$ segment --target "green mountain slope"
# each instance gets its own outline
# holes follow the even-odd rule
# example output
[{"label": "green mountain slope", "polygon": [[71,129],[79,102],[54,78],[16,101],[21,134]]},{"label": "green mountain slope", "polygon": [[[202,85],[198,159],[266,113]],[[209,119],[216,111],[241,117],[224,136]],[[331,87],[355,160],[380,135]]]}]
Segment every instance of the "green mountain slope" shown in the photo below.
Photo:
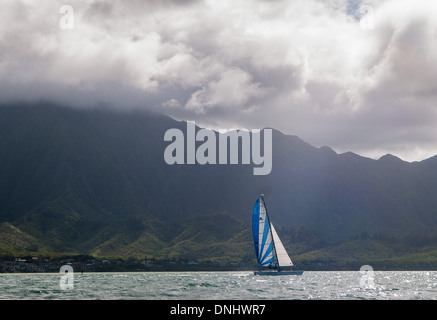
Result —
[{"label": "green mountain slope", "polygon": [[29,252],[45,251],[46,247],[39,241],[37,239],[7,222],[0,223],[0,252],[7,253],[16,252],[20,253]]}]

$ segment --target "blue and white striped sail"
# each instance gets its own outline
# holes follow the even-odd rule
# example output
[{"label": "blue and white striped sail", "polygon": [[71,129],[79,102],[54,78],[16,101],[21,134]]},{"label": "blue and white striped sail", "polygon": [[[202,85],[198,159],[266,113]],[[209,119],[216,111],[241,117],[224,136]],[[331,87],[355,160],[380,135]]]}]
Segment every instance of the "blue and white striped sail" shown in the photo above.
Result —
[{"label": "blue and white striped sail", "polygon": [[258,265],[263,267],[278,268],[278,267],[293,266],[293,264],[277,234],[269,218],[264,202],[263,195],[256,202],[253,209],[252,222],[253,236],[256,256],[258,261]]},{"label": "blue and white striped sail", "polygon": [[254,207],[252,219],[253,235],[256,255],[258,262],[258,266],[272,266],[277,264],[274,253],[274,244],[272,240],[272,236],[269,219],[266,213],[265,205],[262,196],[256,202]]}]

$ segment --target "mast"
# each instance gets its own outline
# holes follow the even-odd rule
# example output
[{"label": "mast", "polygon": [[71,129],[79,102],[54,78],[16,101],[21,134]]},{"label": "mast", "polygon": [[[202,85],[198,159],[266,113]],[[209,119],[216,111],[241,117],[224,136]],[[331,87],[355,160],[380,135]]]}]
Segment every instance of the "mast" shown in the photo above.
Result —
[{"label": "mast", "polygon": [[264,198],[264,194],[261,194],[260,197],[264,205],[265,211],[266,211],[266,215],[268,218],[269,227],[271,235],[271,240],[273,244],[274,255],[275,255],[278,271],[280,271],[280,268],[279,261],[276,249],[276,247],[272,231],[272,226],[270,218],[268,214],[268,212]]}]

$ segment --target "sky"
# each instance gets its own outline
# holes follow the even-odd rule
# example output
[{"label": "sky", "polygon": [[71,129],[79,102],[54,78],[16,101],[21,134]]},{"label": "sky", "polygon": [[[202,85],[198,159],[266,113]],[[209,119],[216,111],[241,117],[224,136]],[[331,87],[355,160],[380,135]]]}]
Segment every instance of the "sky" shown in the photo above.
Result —
[{"label": "sky", "polygon": [[437,0],[368,0],[269,0],[233,1],[169,0],[91,1],[1,0],[0,5],[0,102],[49,100],[81,108],[100,106],[123,110],[148,109],[160,112],[179,120],[196,121],[197,125],[216,129],[235,128],[258,129],[269,127],[294,135],[315,146],[329,146],[339,153],[350,151],[376,159],[389,152],[407,161],[418,161],[437,155]]}]

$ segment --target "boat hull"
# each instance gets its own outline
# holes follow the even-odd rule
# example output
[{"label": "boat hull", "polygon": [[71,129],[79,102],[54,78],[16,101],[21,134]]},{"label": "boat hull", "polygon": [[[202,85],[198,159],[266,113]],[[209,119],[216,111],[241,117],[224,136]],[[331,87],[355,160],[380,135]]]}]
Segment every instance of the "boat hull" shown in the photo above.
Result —
[{"label": "boat hull", "polygon": [[304,271],[302,270],[295,270],[291,271],[254,271],[254,275],[269,276],[289,275],[302,275]]}]

